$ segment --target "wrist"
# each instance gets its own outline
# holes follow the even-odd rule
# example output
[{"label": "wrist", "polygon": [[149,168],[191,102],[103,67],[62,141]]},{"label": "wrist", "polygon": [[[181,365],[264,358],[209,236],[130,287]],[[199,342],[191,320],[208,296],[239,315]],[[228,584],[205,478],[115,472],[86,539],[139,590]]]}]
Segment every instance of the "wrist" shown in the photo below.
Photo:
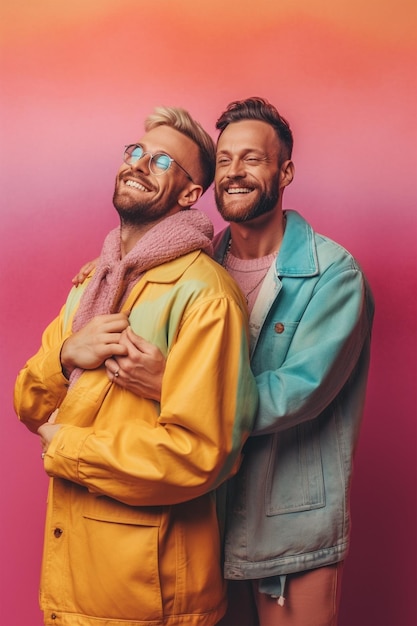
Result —
[{"label": "wrist", "polygon": [[74,365],[72,365],[68,356],[68,351],[67,340],[65,340],[61,347],[60,356],[60,360],[62,372],[65,378],[69,379],[71,374],[74,369]]}]

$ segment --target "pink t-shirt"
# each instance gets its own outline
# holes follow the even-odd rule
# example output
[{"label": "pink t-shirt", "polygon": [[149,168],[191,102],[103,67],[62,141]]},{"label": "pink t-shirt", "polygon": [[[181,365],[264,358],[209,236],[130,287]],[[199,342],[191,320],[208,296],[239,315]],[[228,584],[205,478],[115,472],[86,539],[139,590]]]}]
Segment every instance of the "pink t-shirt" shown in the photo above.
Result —
[{"label": "pink t-shirt", "polygon": [[249,312],[251,312],[264,279],[271,265],[275,259],[278,253],[273,253],[264,257],[247,260],[240,259],[234,256],[229,252],[226,257],[225,262],[225,267],[237,283],[245,296]]}]

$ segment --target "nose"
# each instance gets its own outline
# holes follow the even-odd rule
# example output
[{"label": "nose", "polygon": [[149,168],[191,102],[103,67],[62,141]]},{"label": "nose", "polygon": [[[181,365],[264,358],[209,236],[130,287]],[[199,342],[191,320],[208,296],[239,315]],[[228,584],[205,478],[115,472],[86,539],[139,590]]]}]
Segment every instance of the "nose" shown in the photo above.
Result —
[{"label": "nose", "polygon": [[150,153],[145,152],[136,162],[131,165],[131,168],[138,171],[150,173],[150,163],[151,157]]},{"label": "nose", "polygon": [[245,170],[243,161],[239,157],[235,156],[237,157],[232,158],[229,164],[227,172],[227,177],[232,178],[239,178],[244,177],[246,173]]}]

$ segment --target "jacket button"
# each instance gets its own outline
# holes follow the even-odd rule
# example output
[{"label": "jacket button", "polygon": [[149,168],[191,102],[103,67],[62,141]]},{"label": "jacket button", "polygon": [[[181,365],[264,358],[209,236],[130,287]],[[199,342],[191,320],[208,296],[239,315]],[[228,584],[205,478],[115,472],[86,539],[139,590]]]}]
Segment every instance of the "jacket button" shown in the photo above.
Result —
[{"label": "jacket button", "polygon": [[55,528],[54,532],[54,536],[57,538],[58,538],[62,535],[63,531],[61,528]]},{"label": "jacket button", "polygon": [[279,322],[275,324],[274,329],[277,334],[280,334],[284,332],[285,328],[283,323]]},{"label": "jacket button", "polygon": [[54,613],[51,614],[51,619],[53,620],[57,619],[57,615]]}]

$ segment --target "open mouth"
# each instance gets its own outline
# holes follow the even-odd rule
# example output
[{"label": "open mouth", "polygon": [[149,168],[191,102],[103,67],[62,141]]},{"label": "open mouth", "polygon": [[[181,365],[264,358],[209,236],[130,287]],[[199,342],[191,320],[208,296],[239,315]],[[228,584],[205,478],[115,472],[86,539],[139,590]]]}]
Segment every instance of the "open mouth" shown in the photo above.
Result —
[{"label": "open mouth", "polygon": [[142,191],[147,192],[151,191],[148,189],[142,184],[139,181],[131,179],[129,179],[124,182],[126,186]]},{"label": "open mouth", "polygon": [[229,194],[235,195],[236,194],[247,194],[252,192],[253,190],[254,189],[243,187],[231,187],[225,190]]}]

